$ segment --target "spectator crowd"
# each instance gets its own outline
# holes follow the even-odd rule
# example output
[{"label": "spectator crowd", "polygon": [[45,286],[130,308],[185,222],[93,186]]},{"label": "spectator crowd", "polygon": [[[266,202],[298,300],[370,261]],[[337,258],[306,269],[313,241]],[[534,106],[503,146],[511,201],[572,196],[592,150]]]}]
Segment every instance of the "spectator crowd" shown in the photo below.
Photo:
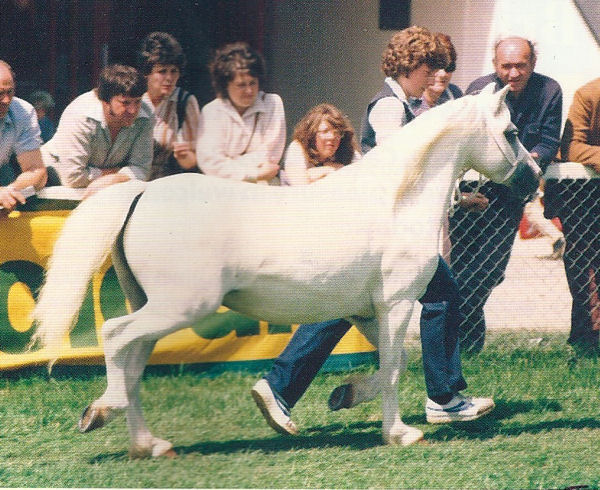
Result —
[{"label": "spectator crowd", "polygon": [[[55,103],[47,92],[35,91],[28,102],[15,96],[16,77],[7,61],[0,61],[0,205],[5,215],[27,200],[23,189],[58,185],[85,189],[84,199],[107,186],[134,179],[150,180],[178,173],[197,173],[265,185],[309,185],[352,163],[425,111],[493,84],[496,90],[509,86],[506,102],[516,134],[543,171],[555,161],[574,161],[600,172],[600,79],[591,81],[576,92],[562,136],[562,91],[557,81],[535,71],[537,52],[533,40],[515,36],[501,38],[494,44],[493,72],[474,80],[464,93],[450,81],[457,65],[457,53],[449,36],[414,26],[393,34],[380,59],[384,78],[381,90],[366,104],[359,135],[341,110],[325,101],[309,110],[296,126],[287,149],[284,105],[280,95],[264,92],[267,72],[263,56],[244,41],[221,46],[208,66],[216,98],[200,109],[196,96],[177,86],[187,61],[179,42],[170,34],[155,31],[144,38],[139,50],[137,68],[116,64],[103,68],[97,87],[75,98],[64,110],[55,129],[48,113]],[[457,181],[457,192],[442,233],[442,247],[437,270],[422,299],[420,330],[426,391],[425,414],[430,424],[476,419],[495,408],[491,398],[462,395],[467,386],[461,367],[461,352],[478,353],[484,346],[486,330],[484,307],[491,293],[503,280],[519,224],[526,210],[543,195],[545,218],[559,217],[563,232],[554,234],[554,253],[564,250],[564,264],[573,304],[569,343],[583,352],[597,351],[600,326],[598,287],[600,280],[600,230],[595,215],[600,202],[600,190],[591,183],[548,181],[529,202],[517,199],[505,186],[481,180]],[[344,318],[300,326],[269,372],[253,386],[252,395],[270,426],[281,433],[296,434],[298,430],[290,413],[340,339],[351,326]],[[351,407],[353,392],[350,384],[335,390],[328,403],[332,410]],[[577,194],[585,185],[585,200]]]}]

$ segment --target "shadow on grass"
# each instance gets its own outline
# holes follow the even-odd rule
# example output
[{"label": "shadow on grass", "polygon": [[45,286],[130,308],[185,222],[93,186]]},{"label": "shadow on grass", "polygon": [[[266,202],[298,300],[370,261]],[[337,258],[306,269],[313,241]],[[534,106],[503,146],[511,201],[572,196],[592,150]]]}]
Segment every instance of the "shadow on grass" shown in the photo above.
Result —
[{"label": "shadow on grass", "polygon": [[[259,451],[270,453],[301,449],[312,449],[334,447],[342,447],[354,450],[364,450],[382,445],[381,426],[379,422],[352,424],[346,427],[346,431],[342,433],[334,433],[324,428],[323,431],[315,432],[311,435],[303,435],[291,437],[283,436],[276,436],[271,438],[221,441],[209,441],[201,442],[188,446],[175,448],[178,454],[198,453],[202,454],[225,453],[232,453],[252,451]],[[365,427],[369,431],[364,431]]]},{"label": "shadow on grass", "polygon": [[[273,435],[273,437],[256,439],[236,439],[225,441],[205,441],[186,446],[174,447],[177,455],[196,454],[231,454],[250,451],[261,451],[265,453],[275,453],[297,449],[311,449],[335,447],[342,447],[359,451],[384,445],[381,436],[381,421],[364,422],[347,424],[337,423],[306,428],[300,436],[285,436]],[[549,411],[558,412],[563,409],[557,401],[545,399],[540,399],[535,401],[522,401],[498,402],[494,411],[482,418],[475,421],[440,425],[425,435],[425,442],[441,442],[453,440],[484,440],[493,438],[499,435],[508,436],[517,436],[524,433],[535,434],[551,431],[557,429],[600,429],[600,419],[590,417],[578,419],[562,418],[555,420],[509,426],[500,423],[518,414]],[[127,459],[129,454],[125,451],[113,453],[103,454],[90,460],[91,464]],[[425,415],[402,417],[408,425],[426,424]]]},{"label": "shadow on grass", "polygon": [[[173,448],[178,455],[193,454],[232,454],[251,451],[261,451],[267,453],[275,453],[297,449],[309,449],[333,447],[341,447],[359,450],[382,446],[381,429],[381,422],[359,422],[350,425],[332,424],[328,426],[306,429],[314,435],[287,436],[273,435],[273,437],[256,439],[236,439],[224,441],[204,441],[186,446],[180,446]],[[118,452],[101,454],[91,459],[90,464],[128,459],[127,451]],[[334,433],[343,429],[344,433]]]},{"label": "shadow on grass", "polygon": [[441,427],[434,432],[426,435],[426,440],[432,442],[437,442],[455,440],[485,440],[493,438],[499,435],[506,436],[517,436],[525,433],[532,434],[537,434],[551,431],[557,429],[596,429],[600,428],[600,420],[589,417],[588,418],[576,419],[563,418],[550,421],[544,421],[536,423],[515,425],[510,427],[501,426],[493,419],[486,419]]},{"label": "shadow on grass", "polygon": [[[426,441],[473,440],[484,440],[493,438],[499,435],[508,436],[517,436],[525,433],[534,434],[549,432],[556,429],[600,429],[600,419],[589,417],[576,419],[572,418],[562,418],[554,420],[548,420],[532,423],[516,423],[512,425],[501,424],[502,420],[507,420],[518,414],[534,412],[560,412],[563,408],[556,400],[539,399],[534,401],[522,401],[498,402],[493,412],[486,416],[475,421],[442,425],[434,431],[426,434]],[[406,419],[406,423],[425,423],[425,416],[420,416]]]}]

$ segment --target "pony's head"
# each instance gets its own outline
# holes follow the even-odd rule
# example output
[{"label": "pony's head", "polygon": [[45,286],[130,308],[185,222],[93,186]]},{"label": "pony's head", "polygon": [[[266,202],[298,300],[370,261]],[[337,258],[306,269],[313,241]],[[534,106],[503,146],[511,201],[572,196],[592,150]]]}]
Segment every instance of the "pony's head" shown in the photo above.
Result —
[{"label": "pony's head", "polygon": [[510,113],[505,101],[509,89],[508,85],[499,91],[494,93],[494,83],[485,87],[477,97],[477,102],[482,105],[485,130],[480,132],[476,139],[475,148],[471,153],[468,165],[493,181],[508,186],[517,197],[524,198],[533,193],[538,187],[541,170],[529,153],[518,139],[518,131],[515,125],[511,122]]}]

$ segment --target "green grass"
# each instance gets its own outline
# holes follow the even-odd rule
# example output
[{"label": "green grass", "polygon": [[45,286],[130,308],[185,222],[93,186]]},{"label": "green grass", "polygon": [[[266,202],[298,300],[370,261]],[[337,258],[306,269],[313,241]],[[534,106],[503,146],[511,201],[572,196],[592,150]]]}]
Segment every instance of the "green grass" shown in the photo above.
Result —
[{"label": "green grass", "polygon": [[[578,485],[600,488],[600,403],[598,358],[580,358],[574,364],[563,337],[546,338],[538,347],[512,337],[506,348],[506,335],[492,340],[481,355],[463,359],[470,395],[493,395],[498,407],[484,419],[460,425],[426,425],[423,407],[425,394],[419,351],[411,350],[409,364],[400,386],[400,403],[404,421],[425,431],[426,442],[405,448],[385,446],[381,441],[380,399],[334,414],[326,409],[328,393],[343,380],[345,374],[320,374],[292,414],[301,428],[301,435],[294,438],[277,435],[264,422],[248,393],[258,373],[226,373],[216,376],[205,376],[185,368],[146,374],[143,386],[143,400],[148,422],[154,433],[173,442],[178,455],[176,459],[128,460],[128,437],[124,419],[115,420],[104,429],[87,434],[78,434],[75,424],[83,407],[104,391],[104,376],[88,372],[75,376],[58,373],[51,379],[36,371],[4,378],[0,383],[0,486],[29,487],[128,487],[325,488],[561,488]],[[367,373],[372,367],[358,369]]]}]

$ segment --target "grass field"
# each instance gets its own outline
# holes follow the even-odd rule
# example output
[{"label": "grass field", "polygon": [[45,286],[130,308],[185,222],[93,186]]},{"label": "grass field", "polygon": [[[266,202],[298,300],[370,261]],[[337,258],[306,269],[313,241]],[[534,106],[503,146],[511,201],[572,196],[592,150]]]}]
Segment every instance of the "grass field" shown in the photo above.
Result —
[{"label": "grass field", "polygon": [[427,425],[424,414],[424,383],[418,350],[411,351],[408,369],[401,382],[400,401],[404,421],[425,431],[426,442],[406,448],[382,446],[380,399],[337,413],[328,412],[326,402],[330,390],[343,380],[345,374],[325,374],[318,377],[292,414],[301,427],[301,435],[294,438],[277,435],[265,424],[248,393],[258,373],[227,373],[209,377],[181,367],[146,374],[142,395],[149,424],[156,435],[173,441],[178,458],[130,461],[127,456],[128,438],[124,420],[119,418],[104,429],[87,434],[79,434],[74,426],[83,407],[104,391],[104,377],[100,373],[56,374],[50,380],[40,371],[3,378],[1,385],[0,426],[0,487],[122,487],[319,488],[562,488],[578,485],[600,487],[600,401],[598,359],[590,356],[573,362],[563,336],[547,337],[537,345],[511,338],[509,350],[499,334],[481,355],[463,360],[471,395],[493,395],[498,406],[487,418],[459,425]]}]

